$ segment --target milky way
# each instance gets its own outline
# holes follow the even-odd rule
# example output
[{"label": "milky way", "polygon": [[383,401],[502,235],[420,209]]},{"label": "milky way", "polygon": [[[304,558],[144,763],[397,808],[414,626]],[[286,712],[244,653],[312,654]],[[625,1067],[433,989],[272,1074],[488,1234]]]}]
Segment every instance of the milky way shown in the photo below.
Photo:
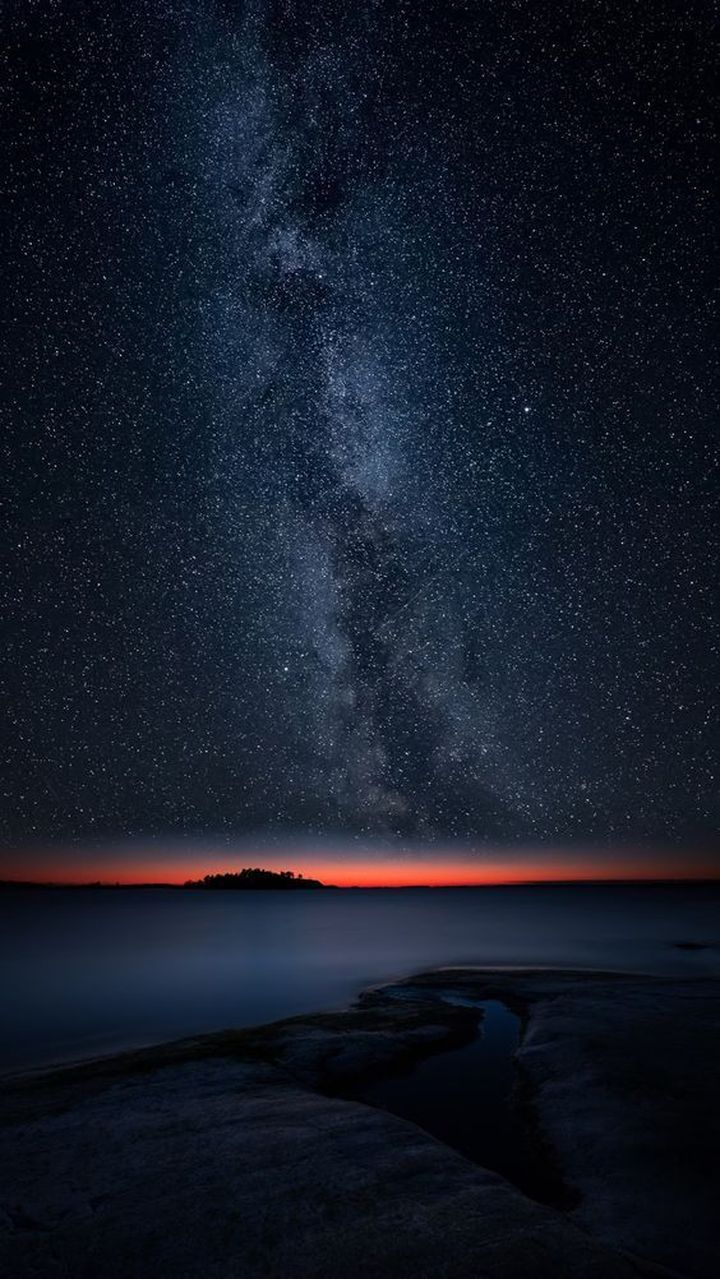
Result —
[{"label": "milky way", "polygon": [[38,0],[11,16],[9,178],[12,236],[5,252],[11,573],[6,582],[11,729],[4,772],[3,837],[9,843],[163,834],[282,832],[407,840],[538,841],[704,839],[717,830],[717,727],[711,716],[717,677],[715,420],[718,384],[710,306],[717,245],[713,192],[712,79],[718,32],[708,5],[616,3],[186,3],[81,6]]}]

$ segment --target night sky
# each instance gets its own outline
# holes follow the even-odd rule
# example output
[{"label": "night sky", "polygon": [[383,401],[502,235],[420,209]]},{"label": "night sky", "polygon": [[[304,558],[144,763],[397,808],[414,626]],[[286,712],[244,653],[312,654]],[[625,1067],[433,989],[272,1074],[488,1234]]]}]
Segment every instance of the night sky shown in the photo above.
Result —
[{"label": "night sky", "polygon": [[41,850],[124,849],[204,840],[226,848],[257,838],[350,850],[467,849],[547,847],[676,848],[677,863],[717,841],[717,453],[717,142],[713,127],[719,25],[714,6],[695,0],[391,0],[276,2],[14,0],[3,80],[7,230],[3,243],[3,473],[9,566],[2,588],[7,716],[0,824],[3,863],[32,872]]}]

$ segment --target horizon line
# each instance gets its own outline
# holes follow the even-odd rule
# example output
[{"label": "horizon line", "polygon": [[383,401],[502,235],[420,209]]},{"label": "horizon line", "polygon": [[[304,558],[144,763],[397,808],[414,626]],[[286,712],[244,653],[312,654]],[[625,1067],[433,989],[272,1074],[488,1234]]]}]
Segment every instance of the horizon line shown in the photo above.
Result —
[{"label": "horizon line", "polygon": [[[720,883],[720,873],[712,874],[618,875],[614,876],[592,875],[517,878],[464,881],[449,880],[441,883],[410,881],[406,883],[354,883],[338,884],[319,882],[323,888],[338,890],[381,890],[518,887],[586,884],[590,885],[635,884]],[[187,879],[181,881],[161,880],[54,880],[27,878],[0,878],[0,888],[26,887],[41,888],[101,888],[105,889],[150,888],[181,889],[196,886],[201,880]],[[243,891],[262,891],[262,889],[249,889]]]}]

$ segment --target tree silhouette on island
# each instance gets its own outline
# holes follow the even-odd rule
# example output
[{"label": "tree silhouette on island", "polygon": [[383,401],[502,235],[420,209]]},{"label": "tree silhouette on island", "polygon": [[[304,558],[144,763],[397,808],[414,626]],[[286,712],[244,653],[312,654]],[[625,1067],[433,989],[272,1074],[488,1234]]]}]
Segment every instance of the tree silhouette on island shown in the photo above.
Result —
[{"label": "tree silhouette on island", "polygon": [[184,888],[201,889],[220,889],[243,890],[263,889],[280,890],[317,889],[325,887],[319,880],[305,878],[290,871],[277,872],[259,868],[244,868],[237,872],[210,874],[199,880],[189,880],[184,884]]}]

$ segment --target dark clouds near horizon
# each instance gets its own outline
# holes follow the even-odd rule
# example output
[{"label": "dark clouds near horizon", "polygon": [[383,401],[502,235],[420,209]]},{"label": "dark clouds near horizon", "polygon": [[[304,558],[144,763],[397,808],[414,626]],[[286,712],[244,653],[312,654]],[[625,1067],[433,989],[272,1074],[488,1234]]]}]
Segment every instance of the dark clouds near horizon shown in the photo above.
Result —
[{"label": "dark clouds near horizon", "polygon": [[6,331],[4,475],[10,520],[6,661],[10,728],[3,771],[2,838],[9,845],[143,835],[274,832],[449,841],[709,840],[717,831],[716,457],[717,369],[713,84],[718,31],[712,8],[702,3],[453,3],[61,3],[10,5],[6,120],[10,231],[3,254]]}]

